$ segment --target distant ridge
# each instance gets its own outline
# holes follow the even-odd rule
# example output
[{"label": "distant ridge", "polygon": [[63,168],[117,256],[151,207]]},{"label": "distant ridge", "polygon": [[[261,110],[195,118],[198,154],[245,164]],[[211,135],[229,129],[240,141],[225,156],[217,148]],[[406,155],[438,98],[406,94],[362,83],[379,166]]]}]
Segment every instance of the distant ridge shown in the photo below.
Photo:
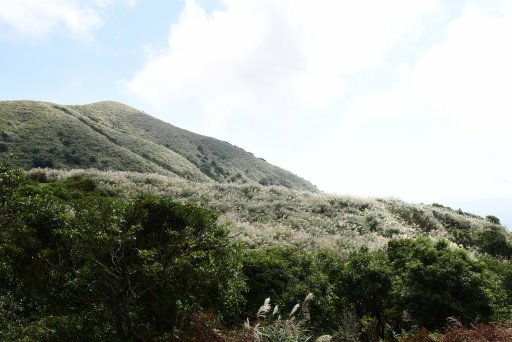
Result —
[{"label": "distant ridge", "polygon": [[94,103],[86,105],[61,105],[52,103],[33,101],[0,101],[0,158],[14,166],[29,169],[37,167],[45,167],[62,169],[81,168],[95,168],[101,170],[152,172],[200,182],[232,183],[237,184],[257,182],[263,185],[277,185],[296,190],[318,192],[314,185],[290,172],[273,165],[240,148],[223,141],[193,133],[164,122],[136,109],[120,103],[108,101]]}]

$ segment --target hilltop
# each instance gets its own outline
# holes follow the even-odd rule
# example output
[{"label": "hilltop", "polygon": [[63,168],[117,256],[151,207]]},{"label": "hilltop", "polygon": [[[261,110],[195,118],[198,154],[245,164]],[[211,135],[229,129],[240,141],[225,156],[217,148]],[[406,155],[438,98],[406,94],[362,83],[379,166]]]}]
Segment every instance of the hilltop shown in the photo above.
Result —
[{"label": "hilltop", "polygon": [[264,185],[278,185],[297,190],[318,191],[311,183],[289,172],[271,164],[240,148],[223,141],[190,132],[157,119],[143,112],[123,104],[109,101],[83,105],[61,105],[52,103],[32,101],[1,101],[0,106],[0,160],[8,161],[12,166],[26,169],[39,168],[74,169],[72,168],[145,172],[156,173],[177,178],[200,182],[241,184],[254,182]]}]

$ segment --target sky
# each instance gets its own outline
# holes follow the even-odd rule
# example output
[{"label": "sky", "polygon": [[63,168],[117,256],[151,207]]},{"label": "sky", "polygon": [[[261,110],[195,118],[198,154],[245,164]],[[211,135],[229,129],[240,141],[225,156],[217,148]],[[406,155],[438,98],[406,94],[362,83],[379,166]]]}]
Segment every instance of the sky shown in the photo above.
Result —
[{"label": "sky", "polygon": [[419,203],[438,203],[483,215],[495,215],[512,229],[512,1],[508,0],[362,0],[356,1],[300,0],[0,0],[0,100],[29,99],[69,104],[82,104],[105,100],[123,102],[177,126],[235,144],[310,181],[325,192],[368,197],[392,197]]}]

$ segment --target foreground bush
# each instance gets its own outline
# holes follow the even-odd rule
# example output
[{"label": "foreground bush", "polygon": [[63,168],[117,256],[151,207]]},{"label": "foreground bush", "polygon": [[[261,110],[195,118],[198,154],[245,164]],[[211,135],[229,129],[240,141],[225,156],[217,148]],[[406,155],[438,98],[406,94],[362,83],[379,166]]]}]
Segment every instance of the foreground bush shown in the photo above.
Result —
[{"label": "foreground bush", "polygon": [[434,240],[425,237],[391,240],[386,247],[377,250],[361,249],[337,253],[331,250],[306,251],[297,247],[268,247],[250,248],[240,251],[235,247],[212,211],[190,204],[177,203],[163,197],[145,196],[120,198],[85,177],[74,177],[60,183],[38,183],[27,180],[22,171],[0,168],[0,341],[53,341],[166,341],[170,339],[236,341],[247,339],[247,333],[237,331],[247,316],[253,324],[259,320],[255,313],[267,297],[276,298],[280,308],[292,309],[298,300],[312,292],[316,299],[308,304],[312,320],[290,320],[287,312],[274,324],[268,321],[260,323],[261,338],[272,336],[279,340],[283,333],[294,341],[324,334],[332,335],[333,341],[377,341],[381,339],[393,341],[411,331],[411,341],[429,341],[440,336],[446,317],[457,317],[468,328],[456,327],[451,332],[466,332],[481,326],[501,331],[502,325],[490,326],[487,322],[509,319],[512,312],[512,263],[503,256],[503,239],[490,230],[480,236],[490,249],[484,254],[475,254],[443,240]]},{"label": "foreground bush", "polygon": [[164,198],[143,197],[127,202],[106,198],[92,197],[76,202],[71,206],[63,204],[46,192],[30,186],[19,171],[3,169],[0,174],[0,340],[7,340],[74,340],[143,340],[168,339],[187,326],[191,314],[203,308],[213,309],[227,319],[236,317],[243,304],[242,292],[244,283],[235,249],[229,240],[227,231],[216,223],[216,216],[213,212],[193,205],[176,203]]},{"label": "foreground bush", "polygon": [[311,291],[315,296],[315,300],[310,303],[311,316],[315,318],[308,322],[308,328],[320,333],[327,330],[335,329],[338,318],[338,300],[334,293],[335,279],[342,269],[340,257],[334,253],[326,250],[322,250],[316,253],[311,253],[295,247],[276,247],[252,250],[246,250],[243,260],[243,271],[247,280],[248,291],[246,296],[247,300],[246,315],[251,319],[266,297],[277,298],[276,304],[282,308],[292,308],[297,302],[297,298],[305,298]]},{"label": "foreground bush", "polygon": [[414,325],[430,329],[441,328],[448,317],[456,317],[466,324],[489,321],[494,313],[492,292],[493,288],[489,271],[484,263],[469,255],[465,250],[451,246],[445,241],[436,241],[426,238],[420,238],[413,240],[398,240],[389,242],[387,252],[388,258],[395,275],[392,302],[390,306],[390,317],[396,330],[409,328]]}]

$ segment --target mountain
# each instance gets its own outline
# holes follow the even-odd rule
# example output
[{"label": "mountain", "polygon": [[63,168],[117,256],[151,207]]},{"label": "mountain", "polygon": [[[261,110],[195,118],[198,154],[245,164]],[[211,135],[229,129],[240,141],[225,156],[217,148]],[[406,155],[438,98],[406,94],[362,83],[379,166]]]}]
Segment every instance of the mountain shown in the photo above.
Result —
[{"label": "mountain", "polygon": [[361,246],[384,246],[391,238],[424,235],[445,237],[458,244],[473,248],[484,245],[484,240],[495,235],[508,241],[512,240],[511,235],[498,222],[441,206],[412,204],[390,199],[361,199],[348,196],[337,196],[320,193],[312,184],[289,172],[272,165],[229,143],[196,134],[173,126],[123,104],[112,102],[102,102],[80,106],[69,106],[33,101],[0,101],[0,160],[7,160],[9,164],[26,169],[45,167],[54,169],[44,171],[36,169],[28,173],[32,178],[72,186],[77,179],[92,179],[97,186],[116,195],[129,198],[142,191],[203,204],[215,208],[222,213],[221,220],[232,227],[233,236],[254,245],[290,244],[306,248],[330,247],[339,250],[349,250]]},{"label": "mountain", "polygon": [[[419,340],[430,333],[423,329],[417,335],[413,327],[426,327],[452,337],[450,330],[440,330],[450,316],[460,318],[451,328],[466,334],[461,324],[470,324],[491,336],[509,336],[495,333],[495,329],[509,329],[501,320],[509,318],[512,311],[512,235],[495,216],[481,217],[438,204],[412,204],[393,199],[377,199],[330,195],[316,190],[311,184],[232,145],[176,128],[127,106],[108,101],[79,107],[36,102],[0,102],[0,211],[0,293],[0,340],[62,341],[84,339],[96,341],[170,339],[170,332],[181,340],[247,341],[264,336],[277,336],[297,340],[300,329],[304,340],[329,333],[355,342],[361,336],[397,336]],[[263,317],[258,321],[254,314],[269,305],[270,297],[275,308],[301,308],[283,320]],[[12,165],[23,166],[28,172],[2,165],[1,158]]]},{"label": "mountain", "polygon": [[64,169],[81,168],[93,168],[101,170],[133,171],[147,173],[157,173],[168,176],[201,182],[228,183],[240,184],[257,182],[263,185],[278,185],[293,189],[317,192],[317,188],[309,182],[289,172],[267,162],[240,148],[223,141],[193,133],[164,122],[124,104],[109,101],[83,105],[62,105],[51,103],[31,101],[0,101],[0,160],[6,160],[13,166],[28,169],[40,167]]}]

